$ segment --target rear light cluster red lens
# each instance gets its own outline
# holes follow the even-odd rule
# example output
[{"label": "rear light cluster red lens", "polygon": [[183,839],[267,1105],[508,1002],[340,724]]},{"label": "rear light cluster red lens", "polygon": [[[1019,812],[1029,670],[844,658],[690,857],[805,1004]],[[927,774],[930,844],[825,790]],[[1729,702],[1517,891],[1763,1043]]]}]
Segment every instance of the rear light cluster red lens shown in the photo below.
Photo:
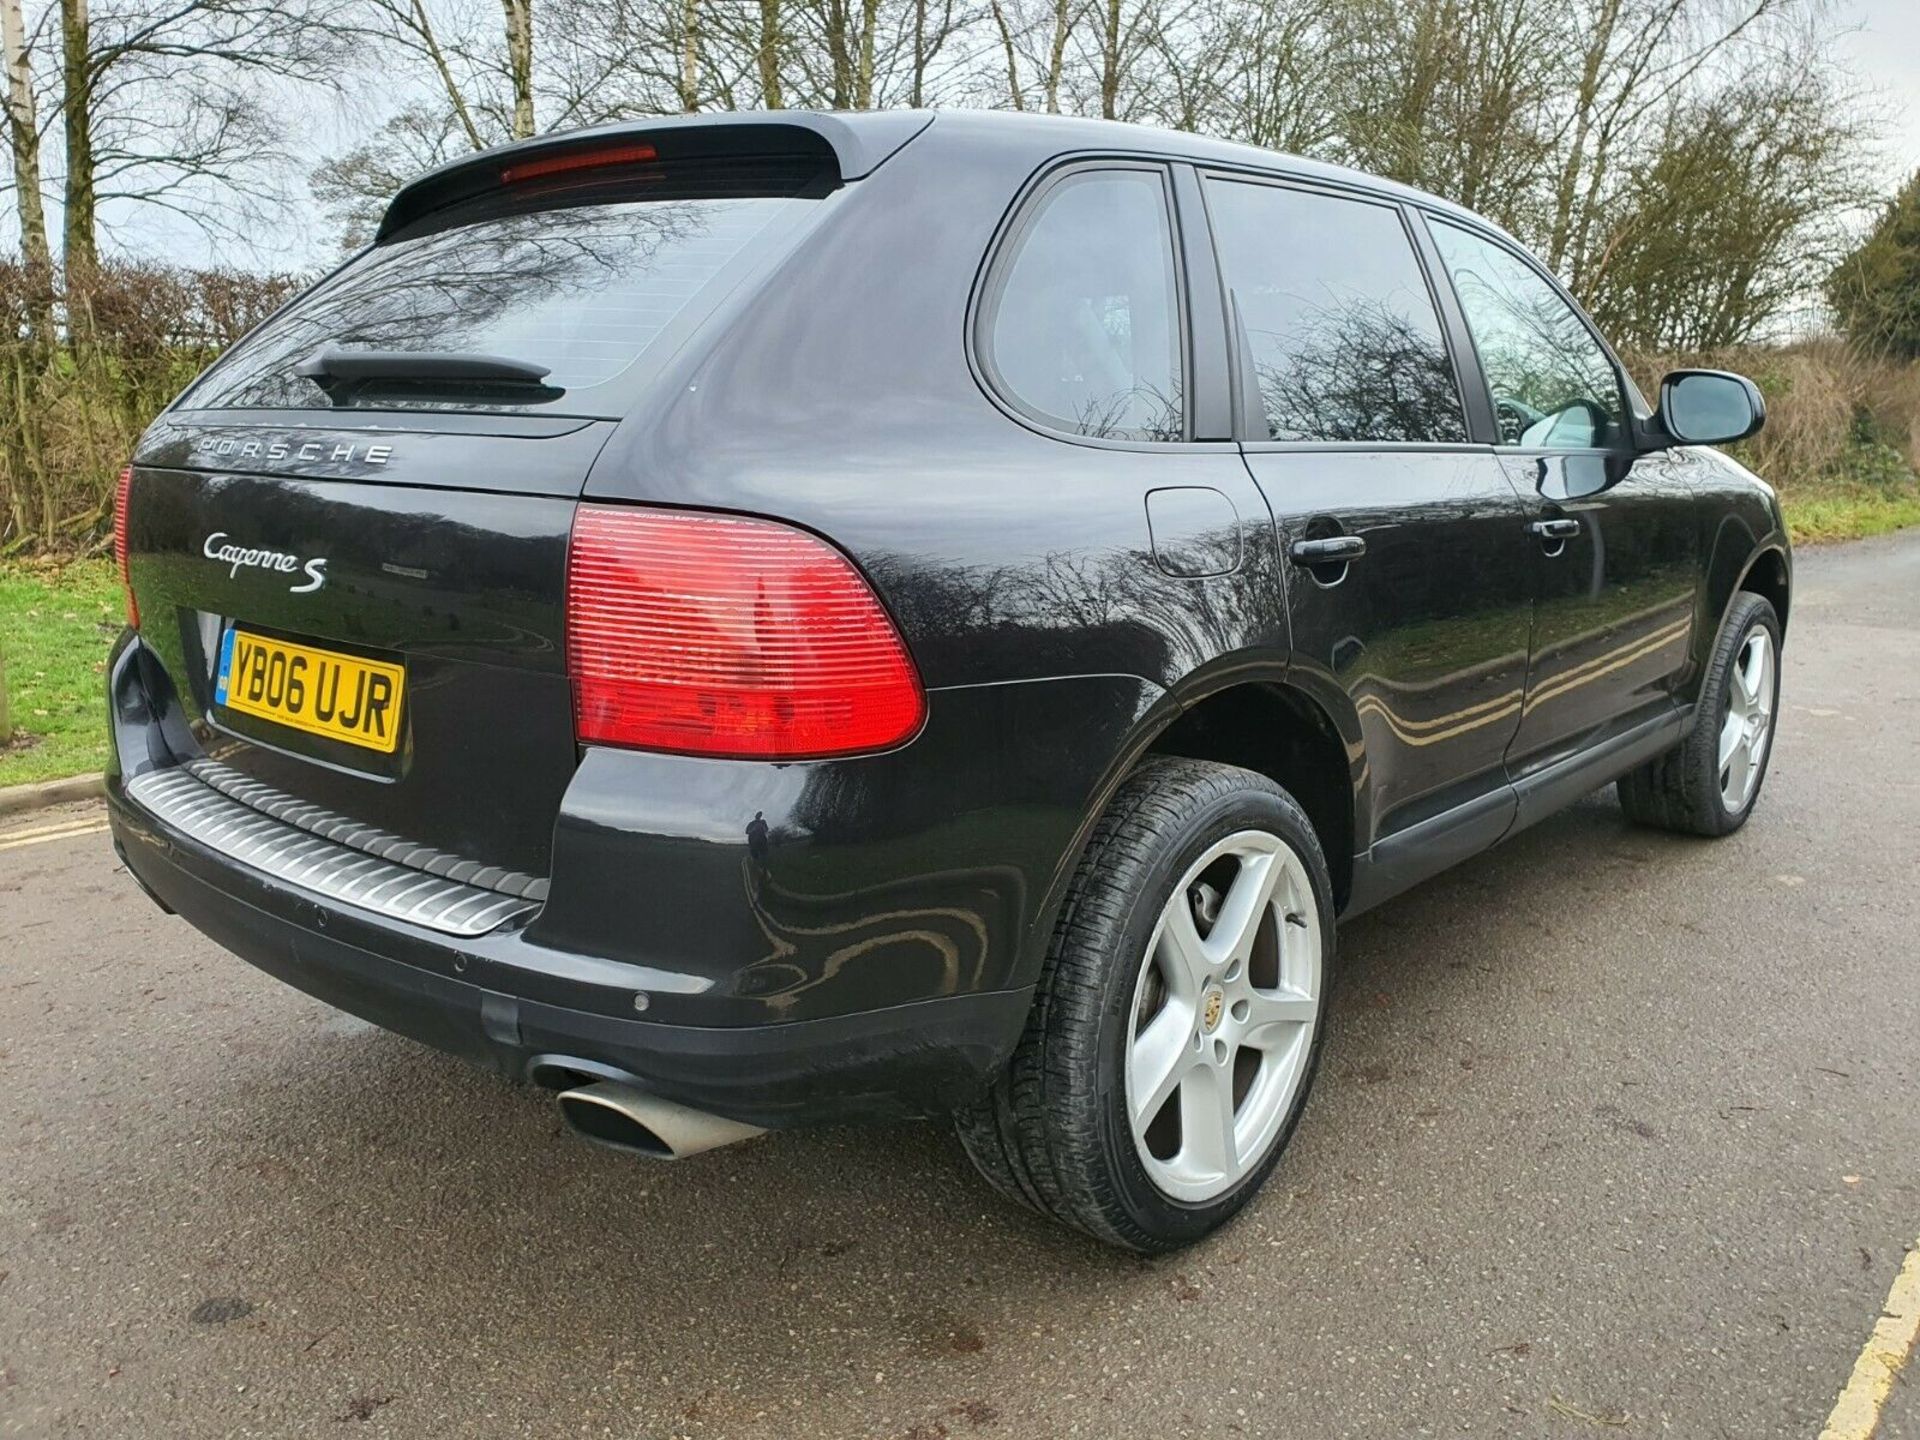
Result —
[{"label": "rear light cluster red lens", "polygon": [[623,506],[581,505],[572,528],[567,587],[567,647],[579,742],[716,756],[793,760],[869,752],[902,743],[917,732],[925,716],[925,692],[898,632],[863,577],[839,551],[811,534],[781,524],[748,518]]},{"label": "rear light cluster red lens", "polygon": [[122,582],[127,622],[137,630],[139,624],[138,607],[131,584],[128,554],[128,529],[127,508],[133,469],[129,464],[119,472],[115,495],[113,518],[113,538],[115,562]]}]

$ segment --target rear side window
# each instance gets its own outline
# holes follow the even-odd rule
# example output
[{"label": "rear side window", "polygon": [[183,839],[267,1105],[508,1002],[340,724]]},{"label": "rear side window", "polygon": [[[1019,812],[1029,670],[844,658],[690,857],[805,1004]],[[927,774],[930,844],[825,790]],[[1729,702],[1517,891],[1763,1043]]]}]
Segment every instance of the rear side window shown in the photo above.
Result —
[{"label": "rear side window", "polygon": [[1292,441],[1458,443],[1468,438],[1460,394],[1429,287],[1397,209],[1386,205],[1266,184],[1214,178],[1207,182],[1207,198],[1219,259],[1246,330],[1269,439]]},{"label": "rear side window", "polygon": [[375,385],[343,402],[372,408],[531,408],[543,413],[619,417],[649,362],[659,363],[753,267],[788,243],[823,201],[781,194],[616,201],[555,208],[522,208],[377,244],[265,324],[203,377],[180,403],[187,408],[327,408],[334,403],[317,382],[296,373],[296,366],[324,347],[443,352],[504,357],[548,367],[550,373],[537,397],[452,389],[428,394],[403,382]]},{"label": "rear side window", "polygon": [[982,356],[1004,398],[1049,426],[1095,437],[1173,441],[1185,436],[1179,312],[1168,196],[1163,174],[1152,168],[1073,171],[1050,185],[1025,217],[996,270],[983,316]]},{"label": "rear side window", "polygon": [[1475,234],[1436,220],[1429,227],[1453,282],[1491,392],[1502,445],[1528,448],[1579,449],[1606,446],[1623,418],[1620,383],[1612,362],[1577,313],[1545,278],[1511,252]]}]

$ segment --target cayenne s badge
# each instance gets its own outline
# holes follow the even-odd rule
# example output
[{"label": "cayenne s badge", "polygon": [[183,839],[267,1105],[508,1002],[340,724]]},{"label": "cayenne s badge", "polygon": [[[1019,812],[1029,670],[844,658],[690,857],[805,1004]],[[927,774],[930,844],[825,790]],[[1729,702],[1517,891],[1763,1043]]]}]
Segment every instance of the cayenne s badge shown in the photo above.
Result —
[{"label": "cayenne s badge", "polygon": [[230,578],[236,577],[241,568],[257,568],[289,574],[300,573],[307,577],[304,583],[291,585],[288,593],[303,594],[318,591],[325,585],[327,561],[324,557],[301,561],[293,554],[266,549],[244,547],[229,543],[226,532],[213,532],[203,541],[203,553],[206,557],[229,565]]}]

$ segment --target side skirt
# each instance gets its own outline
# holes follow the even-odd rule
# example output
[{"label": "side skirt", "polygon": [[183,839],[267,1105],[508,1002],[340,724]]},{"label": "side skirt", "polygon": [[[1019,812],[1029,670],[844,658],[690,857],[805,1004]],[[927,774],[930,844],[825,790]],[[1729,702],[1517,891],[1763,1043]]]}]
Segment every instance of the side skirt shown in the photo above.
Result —
[{"label": "side skirt", "polygon": [[1351,918],[1544,819],[1680,743],[1692,727],[1694,711],[1677,709],[1655,716],[1588,749],[1494,791],[1376,841],[1368,852],[1355,857],[1351,895],[1341,918]]},{"label": "side skirt", "polygon": [[1579,753],[1528,775],[1514,786],[1519,806],[1508,837],[1551,815],[1679,744],[1691,730],[1695,711],[1690,707],[1660,713]]}]

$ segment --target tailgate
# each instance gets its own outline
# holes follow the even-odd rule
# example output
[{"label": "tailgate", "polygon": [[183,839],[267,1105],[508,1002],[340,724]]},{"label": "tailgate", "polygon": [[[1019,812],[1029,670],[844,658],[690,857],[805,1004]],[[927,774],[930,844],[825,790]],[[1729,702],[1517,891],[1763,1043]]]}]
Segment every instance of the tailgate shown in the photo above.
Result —
[{"label": "tailgate", "polygon": [[574,503],[609,425],[490,417],[483,433],[164,423],[150,435],[135,466],[128,520],[129,567],[143,638],[186,714],[201,755],[289,797],[446,853],[533,876],[546,876],[553,821],[577,761],[563,639],[567,543]]}]

